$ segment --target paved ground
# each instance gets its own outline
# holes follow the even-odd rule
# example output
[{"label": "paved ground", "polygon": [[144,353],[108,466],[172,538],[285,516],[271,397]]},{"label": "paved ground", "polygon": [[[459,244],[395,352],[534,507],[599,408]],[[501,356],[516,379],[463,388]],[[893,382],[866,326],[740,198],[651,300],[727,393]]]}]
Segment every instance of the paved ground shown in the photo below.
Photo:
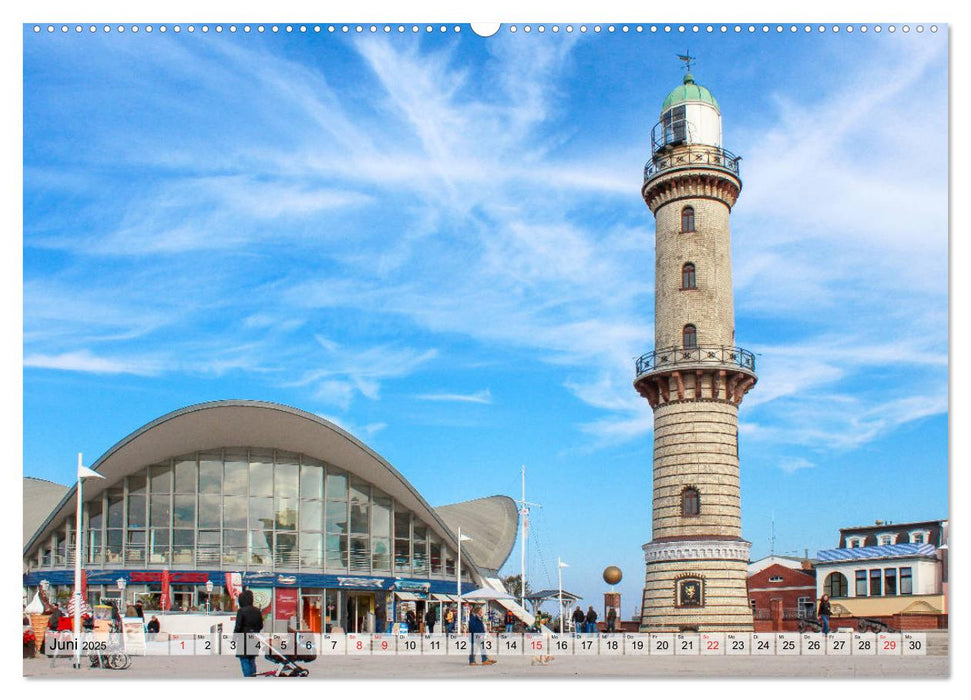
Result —
[{"label": "paved ground", "polygon": [[[496,665],[469,667],[466,658],[451,656],[398,657],[323,656],[306,666],[311,672],[310,679],[392,679],[425,678],[448,679],[617,678],[702,678],[706,677],[783,678],[798,677],[823,678],[946,678],[950,673],[948,656],[933,655],[920,657],[864,656],[791,656],[756,657],[568,656],[560,657],[547,666],[531,666],[531,657],[500,657]],[[74,671],[69,660],[59,659],[53,667],[47,657],[23,660],[23,675],[32,678],[79,679],[122,679],[155,678],[176,679],[239,678],[240,668],[236,658],[217,656],[193,656],[189,657],[137,657],[128,670],[118,671],[84,668]],[[268,670],[272,666],[260,658],[258,670]]]}]

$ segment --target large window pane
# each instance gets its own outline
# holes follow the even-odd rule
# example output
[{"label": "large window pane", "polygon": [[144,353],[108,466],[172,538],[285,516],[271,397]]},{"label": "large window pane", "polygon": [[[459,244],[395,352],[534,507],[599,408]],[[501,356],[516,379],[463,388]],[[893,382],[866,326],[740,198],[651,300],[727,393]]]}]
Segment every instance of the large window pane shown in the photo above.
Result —
[{"label": "large window pane", "polygon": [[394,520],[395,529],[394,536],[397,538],[410,538],[411,530],[411,524],[410,514],[407,510],[395,509]]},{"label": "large window pane", "polygon": [[275,565],[280,567],[289,568],[297,568],[298,557],[297,554],[297,535],[293,533],[277,533],[275,537]]},{"label": "large window pane", "polygon": [[274,495],[279,498],[297,498],[299,486],[299,467],[297,463],[290,460],[277,463],[275,470],[275,491]]},{"label": "large window pane", "polygon": [[151,497],[151,507],[150,524],[154,527],[169,527],[171,524],[171,515],[172,511],[171,504],[171,495],[167,493],[163,494],[153,494]]},{"label": "large window pane", "polygon": [[391,499],[384,497],[375,497],[372,507],[372,514],[371,533],[373,537],[391,538]]},{"label": "large window pane", "polygon": [[341,533],[346,534],[348,531],[348,525],[347,502],[328,502],[326,505],[326,531],[329,533]]},{"label": "large window pane", "polygon": [[302,568],[320,568],[323,564],[323,536],[319,533],[310,533],[300,532],[300,564]]},{"label": "large window pane", "polygon": [[220,494],[221,490],[222,474],[223,468],[221,456],[217,454],[200,454],[199,473],[199,492],[207,494]]},{"label": "large window pane", "polygon": [[889,568],[885,570],[885,595],[897,595],[896,574],[896,568]]},{"label": "large window pane", "polygon": [[222,560],[224,564],[242,564],[246,563],[247,542],[247,534],[245,530],[234,530],[228,529],[223,531],[223,553]]},{"label": "large window pane", "polygon": [[250,487],[250,496],[273,496],[273,459],[272,452],[252,450],[250,457],[250,467],[249,471]]},{"label": "large window pane", "polygon": [[350,571],[370,572],[370,550],[368,538],[356,537],[351,537],[350,542]]},{"label": "large window pane", "polygon": [[103,523],[102,511],[103,512],[102,498],[99,494],[98,498],[92,500],[87,503],[87,507],[89,516],[88,530],[101,530]]},{"label": "large window pane", "polygon": [[172,493],[172,471],[171,466],[167,465],[157,465],[150,467],[151,489],[152,493]]},{"label": "large window pane", "polygon": [[144,528],[146,524],[146,495],[129,495],[128,514],[128,528]]},{"label": "large window pane", "polygon": [[348,564],[348,537],[345,535],[327,534],[325,539],[326,543],[326,567],[329,569],[346,571]]},{"label": "large window pane", "polygon": [[391,563],[390,538],[372,538],[372,566],[374,571],[378,572],[390,572],[391,568]]},{"label": "large window pane", "polygon": [[297,519],[297,498],[278,498],[274,500],[276,504],[274,516],[276,528],[284,530],[295,530]]},{"label": "large window pane", "polygon": [[323,484],[324,470],[323,463],[304,457],[302,461],[303,463],[300,469],[300,495],[301,499],[309,500],[313,499],[318,500],[323,498]]},{"label": "large window pane", "polygon": [[105,558],[105,562],[111,564],[120,564],[122,561],[122,537],[123,531],[120,529],[110,529],[106,531]]},{"label": "large window pane", "polygon": [[357,501],[368,502],[370,499],[370,486],[368,483],[356,478],[352,478],[350,481],[350,500]]},{"label": "large window pane", "polygon": [[394,547],[395,571],[400,574],[409,574],[411,570],[411,560],[410,541],[406,539],[395,539]]},{"label": "large window pane", "polygon": [[368,534],[368,503],[351,502],[350,506],[351,520],[351,534]]},{"label": "large window pane", "polygon": [[434,536],[433,535],[429,542],[429,555],[430,569],[432,574],[442,574],[442,543],[440,539]]},{"label": "large window pane", "polygon": [[198,534],[197,551],[197,565],[201,566],[208,565],[218,565],[220,561],[220,530],[200,530]]},{"label": "large window pane", "polygon": [[172,560],[174,564],[193,564],[193,556],[195,549],[195,531],[190,529],[174,529],[173,535]]},{"label": "large window pane", "polygon": [[428,574],[427,543],[415,540],[413,544],[413,555],[412,559],[413,565],[413,570],[415,574]]},{"label": "large window pane", "polygon": [[882,570],[878,569],[872,569],[870,572],[870,596],[882,596]]},{"label": "large window pane", "polygon": [[150,558],[149,563],[156,564],[169,563],[170,559],[170,529],[153,529],[149,531]]},{"label": "large window pane", "polygon": [[144,470],[133,476],[128,477],[128,487],[129,495],[145,495],[146,491],[146,479]]},{"label": "large window pane", "polygon": [[223,527],[244,530],[247,526],[247,509],[248,499],[244,496],[223,496]]},{"label": "large window pane", "polygon": [[87,561],[90,564],[100,564],[103,552],[102,543],[102,532],[99,528],[98,530],[90,530],[88,534]]},{"label": "large window pane", "polygon": [[307,501],[301,500],[299,508],[300,531],[320,531],[323,526],[323,506],[321,501]]},{"label": "large window pane", "polygon": [[120,488],[112,488],[107,493],[108,511],[107,528],[123,528],[123,517],[124,509],[123,490]]},{"label": "large window pane", "polygon": [[193,494],[197,492],[197,467],[195,459],[181,459],[175,461],[175,476],[174,487],[176,493]]},{"label": "large window pane", "polygon": [[223,493],[234,495],[249,495],[248,479],[249,467],[247,454],[244,452],[235,452],[227,451],[225,459],[223,486]]},{"label": "large window pane", "polygon": [[272,532],[261,530],[249,530],[249,536],[250,564],[260,564],[271,565],[271,548]]},{"label": "large window pane", "polygon": [[865,597],[867,594],[867,574],[866,570],[855,570],[855,595],[859,597]]},{"label": "large window pane", "polygon": [[259,497],[257,498],[250,498],[249,521],[251,528],[272,529],[274,520],[273,507],[273,498]]},{"label": "large window pane", "polygon": [[329,500],[347,500],[347,476],[342,472],[336,471],[332,468],[328,466],[326,477],[326,498]]},{"label": "large window pane", "polygon": [[174,527],[191,528],[195,527],[195,501],[196,497],[193,495],[174,495]]},{"label": "large window pane", "polygon": [[129,530],[125,556],[126,564],[135,564],[144,563],[146,554],[145,549],[146,539],[144,530]]},{"label": "large window pane", "polygon": [[221,497],[218,495],[200,495],[199,500],[199,527],[219,528],[221,525]]}]

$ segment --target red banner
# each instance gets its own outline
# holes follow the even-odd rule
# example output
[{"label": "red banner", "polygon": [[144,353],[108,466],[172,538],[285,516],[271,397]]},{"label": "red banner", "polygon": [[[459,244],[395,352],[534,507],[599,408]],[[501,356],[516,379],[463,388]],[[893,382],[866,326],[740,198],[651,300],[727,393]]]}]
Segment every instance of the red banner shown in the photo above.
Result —
[{"label": "red banner", "polygon": [[287,620],[297,615],[298,600],[297,589],[293,588],[275,588],[275,595],[276,607],[275,620]]},{"label": "red banner", "polygon": [[163,570],[161,574],[161,597],[160,606],[163,611],[169,610],[171,606],[170,585],[170,574],[168,570]]}]

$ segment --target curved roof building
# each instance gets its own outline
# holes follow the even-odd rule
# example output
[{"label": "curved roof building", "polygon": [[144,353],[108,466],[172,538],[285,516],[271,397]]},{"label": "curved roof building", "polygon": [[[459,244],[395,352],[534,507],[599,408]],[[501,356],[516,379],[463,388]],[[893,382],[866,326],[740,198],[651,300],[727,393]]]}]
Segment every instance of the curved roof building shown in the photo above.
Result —
[{"label": "curved roof building", "polygon": [[[457,527],[474,538],[462,546],[463,590],[479,587],[503,565],[515,541],[518,514],[513,500],[500,495],[433,509],[406,478],[378,454],[339,427],[311,413],[267,402],[231,400],[189,406],[160,417],[118,442],[91,466],[105,478],[84,480],[84,567],[89,599],[118,596],[118,580],[124,580],[128,601],[139,594],[157,594],[164,604],[185,608],[204,605],[206,581],[212,581],[217,594],[227,582],[227,574],[239,574],[243,586],[264,590],[276,621],[300,615],[308,627],[328,628],[370,629],[378,604],[389,608],[399,600],[446,600],[456,593]],[[29,589],[44,580],[55,586],[73,586],[76,489],[25,479],[25,584]],[[346,616],[345,611],[356,611],[356,620]],[[28,499],[34,505],[28,522]]]}]

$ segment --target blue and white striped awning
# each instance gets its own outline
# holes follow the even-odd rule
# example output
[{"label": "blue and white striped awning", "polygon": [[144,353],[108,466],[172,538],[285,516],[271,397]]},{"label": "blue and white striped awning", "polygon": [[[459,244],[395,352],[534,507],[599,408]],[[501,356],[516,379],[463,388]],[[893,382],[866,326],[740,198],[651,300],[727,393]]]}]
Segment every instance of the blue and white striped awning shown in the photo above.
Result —
[{"label": "blue and white striped awning", "polygon": [[920,556],[934,556],[936,551],[935,545],[930,544],[902,543],[902,544],[821,550],[817,552],[817,560],[821,562],[894,558]]}]

